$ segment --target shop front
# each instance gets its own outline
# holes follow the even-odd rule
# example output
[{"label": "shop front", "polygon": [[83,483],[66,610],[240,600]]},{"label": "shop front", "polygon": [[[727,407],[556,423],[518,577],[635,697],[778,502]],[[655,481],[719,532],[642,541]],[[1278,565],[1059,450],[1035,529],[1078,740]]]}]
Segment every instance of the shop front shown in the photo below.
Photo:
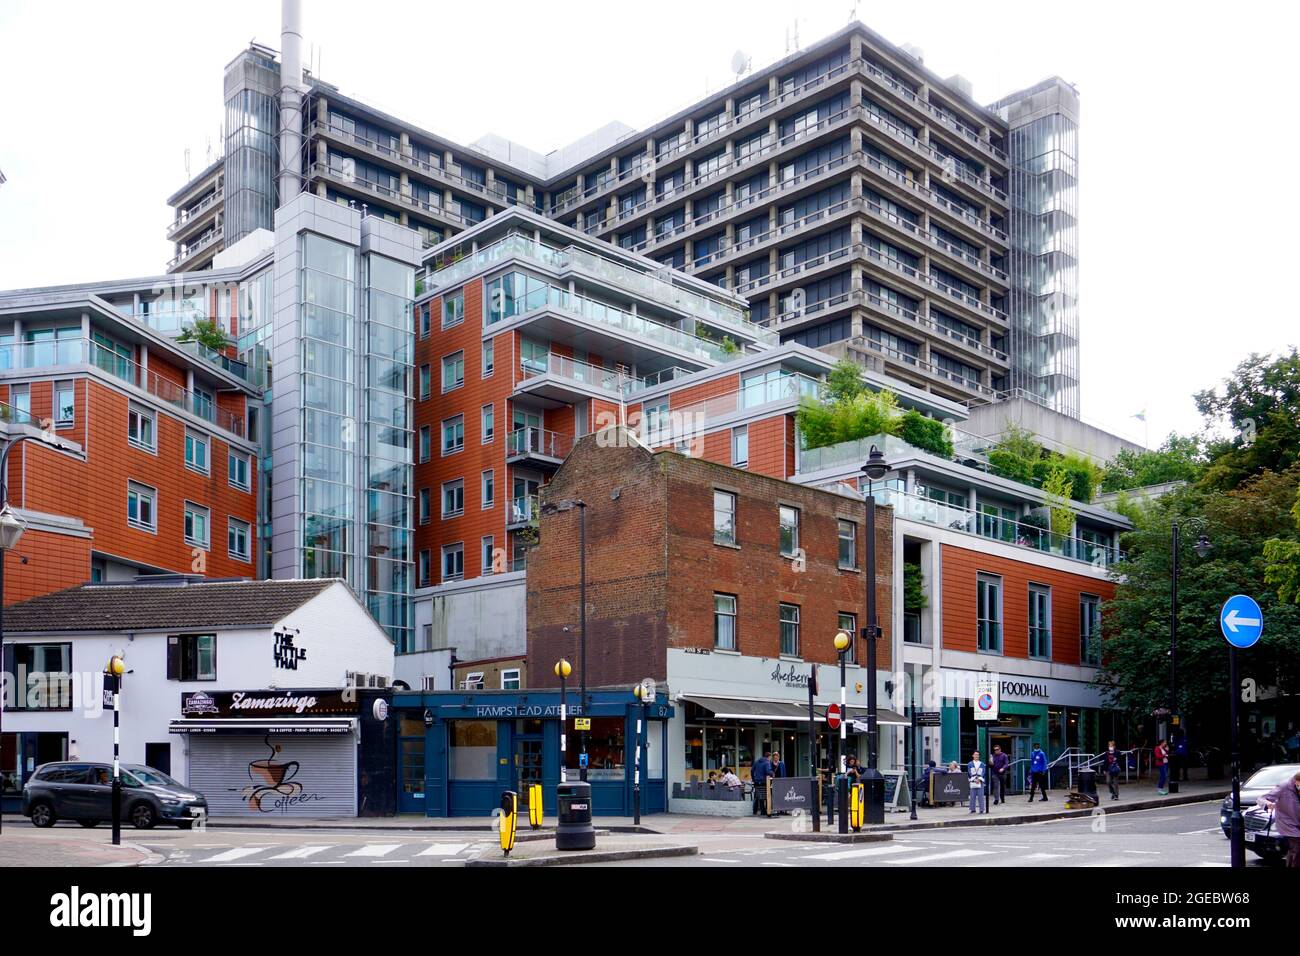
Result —
[{"label": "shop front", "polygon": [[[392,729],[386,692],[360,689],[278,690],[191,692],[181,694],[181,716],[171,722],[170,733],[182,735],[186,749],[187,785],[205,795],[212,818],[263,818],[267,817],[342,818],[391,812],[391,770],[384,770],[383,761],[391,765],[392,748],[383,742]],[[363,734],[370,745],[362,749]]]},{"label": "shop front", "polygon": [[[778,752],[789,776],[808,776],[810,764],[808,681],[813,665],[802,662],[670,649],[668,653],[669,682],[680,711],[670,726],[669,780],[685,793],[692,782],[705,781],[729,767],[744,781],[750,781],[754,759],[765,753]],[[838,746],[839,730],[830,730],[825,718],[828,705],[839,701],[839,671],[836,665],[817,665],[819,683],[814,710],[817,767],[828,766],[832,750]],[[847,668],[846,695],[850,725],[846,735],[848,752],[865,760],[867,749],[865,668]],[[883,681],[877,711],[880,734],[880,769],[891,769],[895,736],[907,723],[905,718],[880,704],[886,702]]]},{"label": "shop front", "polygon": [[[542,784],[544,814],[555,814],[555,789],[560,781],[560,692],[542,691],[398,692],[393,699],[398,731],[398,812],[440,816],[489,816],[507,790],[518,792],[523,806],[530,783]],[[629,691],[590,691],[590,713],[584,714],[576,691],[568,694],[566,771],[569,780],[580,779],[583,734],[586,738],[586,778],[592,786],[593,812],[598,815],[632,815],[637,718],[642,706]],[[662,695],[646,708],[641,791],[642,813],[663,812],[667,809],[664,766],[666,727],[676,708]]]}]

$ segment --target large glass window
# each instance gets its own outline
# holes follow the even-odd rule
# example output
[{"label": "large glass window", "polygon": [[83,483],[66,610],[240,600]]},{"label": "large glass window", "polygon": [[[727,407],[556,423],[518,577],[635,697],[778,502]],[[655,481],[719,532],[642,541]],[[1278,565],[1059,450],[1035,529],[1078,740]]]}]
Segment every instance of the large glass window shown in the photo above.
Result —
[{"label": "large glass window", "polygon": [[128,524],[141,530],[156,531],[156,512],[155,508],[156,492],[153,488],[133,482],[128,482],[128,503],[127,513]]},{"label": "large glass window", "polygon": [[1000,653],[1002,649],[1002,579],[996,576],[980,573],[977,578],[977,646],[980,651],[995,653]]},{"label": "large glass window", "polygon": [[736,531],[736,495],[723,491],[714,491],[714,542],[720,544],[733,545],[737,544]]},{"label": "large glass window", "polygon": [[780,535],[780,553],[784,556],[794,556],[799,546],[799,509],[788,506],[779,506]]},{"label": "large glass window", "polygon": [[204,474],[208,474],[208,441],[207,437],[195,432],[187,431],[185,438],[185,463],[187,467]]},{"label": "large glass window", "polygon": [[1030,584],[1029,589],[1029,655],[1036,658],[1051,659],[1051,589],[1045,586]]},{"label": "large glass window", "polygon": [[128,440],[131,445],[150,451],[154,451],[156,447],[155,438],[155,418],[153,413],[142,408],[131,406],[128,411]]},{"label": "large glass window", "polygon": [[192,503],[186,502],[184,508],[184,534],[185,542],[198,547],[207,548],[210,542],[209,527],[209,509]]},{"label": "large glass window", "polygon": [[72,643],[14,643],[3,647],[3,668],[11,689],[6,691],[5,710],[70,710],[72,706]]},{"label": "large glass window", "polygon": [[250,526],[247,522],[231,517],[228,521],[228,552],[230,557],[246,561],[250,559]]},{"label": "large glass window", "polygon": [[216,680],[216,636],[211,634],[199,635],[172,635],[167,638],[167,679],[182,681],[209,681]]},{"label": "large glass window", "polygon": [[228,461],[228,479],[230,486],[246,491],[251,489],[250,475],[251,463],[247,456],[230,450]]},{"label": "large glass window", "polygon": [[445,518],[457,516],[463,513],[464,507],[464,484],[463,479],[457,479],[442,484],[442,517]]},{"label": "large glass window", "polygon": [[441,389],[444,393],[460,387],[464,384],[464,350],[442,357],[442,366]]},{"label": "large glass window", "polygon": [[838,566],[843,569],[856,569],[856,523],[841,518],[838,522]]},{"label": "large glass window", "polygon": [[462,580],[464,576],[464,555],[463,544],[459,542],[455,544],[444,546],[442,550],[442,581],[448,581]]},{"label": "large glass window", "polygon": [[715,648],[723,650],[737,651],[737,599],[734,595],[720,594],[714,594]]},{"label": "large glass window", "polygon": [[75,384],[71,380],[55,383],[54,390],[54,406],[56,427],[70,427],[74,424],[75,416]]},{"label": "large glass window", "polygon": [[497,721],[453,720],[448,722],[448,731],[450,752],[449,767],[450,778],[454,780],[474,780],[495,781],[497,777]]},{"label": "large glass window", "polygon": [[1080,598],[1080,662],[1085,665],[1098,666],[1101,660],[1101,607],[1100,598],[1094,595],[1082,594]]},{"label": "large glass window", "polygon": [[800,606],[782,603],[780,607],[780,655],[796,657],[800,655]]},{"label": "large glass window", "polygon": [[464,415],[458,415],[442,422],[442,454],[447,455],[461,450],[464,446]]}]

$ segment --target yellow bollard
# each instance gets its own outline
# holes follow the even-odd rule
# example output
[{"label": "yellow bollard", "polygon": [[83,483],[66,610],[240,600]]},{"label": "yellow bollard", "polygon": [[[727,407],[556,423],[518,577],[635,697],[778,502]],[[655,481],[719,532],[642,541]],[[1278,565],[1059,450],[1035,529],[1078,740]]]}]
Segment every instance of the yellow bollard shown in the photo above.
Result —
[{"label": "yellow bollard", "polygon": [[530,824],[533,829],[540,829],[543,824],[543,802],[542,787],[540,783],[534,783],[529,786],[529,812]]},{"label": "yellow bollard", "polygon": [[864,821],[865,801],[865,786],[861,784],[852,784],[850,788],[850,827],[855,832],[860,832]]},{"label": "yellow bollard", "polygon": [[502,814],[499,819],[499,834],[501,847],[507,856],[514,847],[515,843],[517,826],[517,810],[518,794],[512,791],[505,791],[502,796],[501,805]]}]

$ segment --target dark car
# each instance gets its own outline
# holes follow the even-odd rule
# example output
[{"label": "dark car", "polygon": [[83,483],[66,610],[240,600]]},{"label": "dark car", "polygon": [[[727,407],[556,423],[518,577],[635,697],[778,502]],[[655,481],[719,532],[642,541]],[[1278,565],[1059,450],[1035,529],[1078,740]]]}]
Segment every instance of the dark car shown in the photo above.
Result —
[{"label": "dark car", "polygon": [[[41,765],[27,783],[22,793],[22,811],[36,827],[51,827],[61,818],[73,819],[87,828],[112,820],[112,767],[106,764],[82,762],[58,762]],[[202,794],[184,787],[162,772],[146,766],[123,764],[122,769],[122,819],[141,829],[148,829],[159,823],[170,823],[188,829],[196,818],[206,816],[207,802]]]},{"label": "dark car", "polygon": [[[1286,847],[1286,838],[1277,834],[1272,822],[1272,815],[1266,811],[1251,812],[1259,800],[1272,789],[1300,772],[1300,764],[1277,764],[1260,769],[1241,786],[1241,800],[1246,846],[1266,860],[1284,856]],[[1230,818],[1232,802],[1230,793],[1222,802],[1220,812],[1220,824],[1225,837],[1230,836]]]}]

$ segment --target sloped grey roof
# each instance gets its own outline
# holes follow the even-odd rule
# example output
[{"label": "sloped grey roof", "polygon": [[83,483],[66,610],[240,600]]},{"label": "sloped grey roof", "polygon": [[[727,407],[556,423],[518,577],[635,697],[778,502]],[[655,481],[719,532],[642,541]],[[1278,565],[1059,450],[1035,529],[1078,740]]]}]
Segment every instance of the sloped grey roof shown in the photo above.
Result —
[{"label": "sloped grey roof", "polygon": [[209,629],[273,626],[289,613],[312,599],[341,579],[238,581],[205,582],[184,579],[152,584],[87,584],[31,599],[5,608],[3,620],[5,634],[48,632],[141,631],[172,628]]}]

